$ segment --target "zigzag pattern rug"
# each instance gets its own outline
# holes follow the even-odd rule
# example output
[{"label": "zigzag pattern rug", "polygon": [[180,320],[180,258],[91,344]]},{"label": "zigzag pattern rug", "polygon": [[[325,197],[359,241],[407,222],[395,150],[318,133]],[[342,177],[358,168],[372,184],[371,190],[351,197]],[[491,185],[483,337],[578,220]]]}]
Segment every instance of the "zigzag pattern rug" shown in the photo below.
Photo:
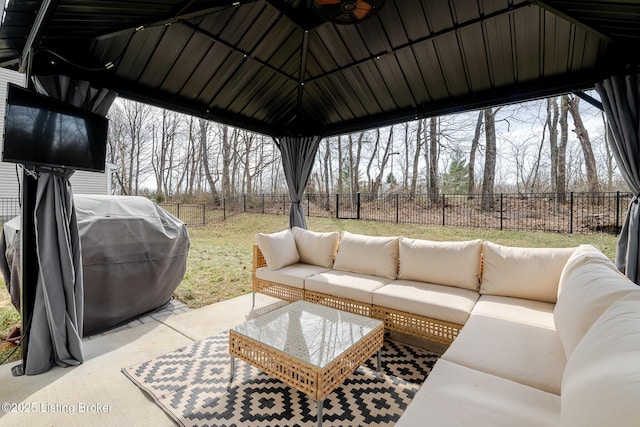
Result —
[{"label": "zigzag pattern rug", "polygon": [[[268,426],[272,427],[311,426],[316,424],[317,408],[313,399],[240,360],[236,361],[236,372],[233,382],[229,385],[228,333],[221,333],[195,343],[179,350],[122,370],[125,375],[152,397],[155,402],[181,426]],[[375,356],[357,369],[346,381],[325,399],[323,426],[394,425],[431,370],[439,355],[408,345],[386,340],[382,352],[382,378],[376,376]]]}]

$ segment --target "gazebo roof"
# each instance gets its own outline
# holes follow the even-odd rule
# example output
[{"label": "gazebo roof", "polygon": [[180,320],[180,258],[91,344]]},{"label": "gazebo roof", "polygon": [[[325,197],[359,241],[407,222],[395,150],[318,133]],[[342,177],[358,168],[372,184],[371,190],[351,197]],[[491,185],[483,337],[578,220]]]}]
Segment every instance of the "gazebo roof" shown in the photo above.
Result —
[{"label": "gazebo roof", "polygon": [[353,25],[337,25],[320,18],[312,8],[313,0],[222,1],[218,0],[11,0],[0,30],[0,66],[23,70],[29,62],[27,53],[32,49],[31,74],[67,74],[118,91],[121,96],[271,135],[332,135],[419,118],[590,88],[602,78],[636,69],[640,63],[640,3],[634,0],[542,0],[386,0],[375,15]]}]

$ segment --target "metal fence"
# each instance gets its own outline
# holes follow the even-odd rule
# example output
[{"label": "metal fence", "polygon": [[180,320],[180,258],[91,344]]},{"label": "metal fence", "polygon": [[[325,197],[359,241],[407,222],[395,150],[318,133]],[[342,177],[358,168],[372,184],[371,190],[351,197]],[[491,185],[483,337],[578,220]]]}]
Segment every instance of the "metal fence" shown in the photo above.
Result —
[{"label": "metal fence", "polygon": [[20,198],[0,198],[0,223],[6,222],[16,216],[20,214]]},{"label": "metal fence", "polygon": [[[633,194],[621,192],[585,193],[572,192],[564,194],[548,193],[513,194],[495,194],[489,209],[483,209],[478,195],[441,195],[434,197],[424,194],[412,196],[405,194],[305,194],[302,203],[307,216],[378,221],[388,222],[488,229],[555,232],[562,233],[601,233],[618,234]],[[190,226],[206,225],[244,212],[274,215],[289,215],[290,198],[288,194],[243,194],[206,203],[161,203],[160,206]],[[4,222],[20,213],[19,198],[0,198],[0,220]]]},{"label": "metal fence", "polygon": [[[502,193],[495,195],[488,209],[483,209],[480,196],[474,195],[440,195],[434,198],[428,195],[388,194],[379,195],[362,193],[348,194],[305,194],[302,204],[308,217],[326,217],[417,224],[507,230],[538,231],[565,233],[602,233],[619,234],[627,208],[633,196],[629,193],[619,192],[585,193],[572,192],[567,194],[545,193],[513,194]],[[254,195],[246,194],[226,199],[225,203],[234,205],[234,210],[228,209],[227,215],[243,212],[277,215],[289,215],[290,196],[283,194],[266,194]]]}]

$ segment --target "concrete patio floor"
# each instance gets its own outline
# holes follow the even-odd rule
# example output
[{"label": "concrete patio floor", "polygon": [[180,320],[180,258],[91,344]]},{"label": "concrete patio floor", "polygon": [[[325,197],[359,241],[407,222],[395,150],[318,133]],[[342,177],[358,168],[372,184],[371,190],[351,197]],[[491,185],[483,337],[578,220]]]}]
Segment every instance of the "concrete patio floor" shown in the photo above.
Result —
[{"label": "concrete patio floor", "polygon": [[[256,305],[252,311],[251,293],[232,299],[189,311],[177,310],[164,316],[146,316],[143,321],[134,323],[103,335],[94,336],[84,341],[85,362],[78,367],[66,368],[55,367],[47,373],[34,376],[13,377],[11,371],[12,363],[0,366],[0,426],[174,426],[174,422],[149,398],[121,372],[122,368],[157,357],[227,329],[250,318],[283,305],[282,301],[260,294],[256,295]],[[442,349],[430,348],[437,351]]]}]

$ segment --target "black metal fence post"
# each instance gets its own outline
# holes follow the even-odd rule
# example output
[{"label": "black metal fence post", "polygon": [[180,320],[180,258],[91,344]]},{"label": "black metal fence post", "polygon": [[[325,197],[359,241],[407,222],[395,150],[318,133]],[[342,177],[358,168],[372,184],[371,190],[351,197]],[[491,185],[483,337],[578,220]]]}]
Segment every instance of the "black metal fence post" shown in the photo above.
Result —
[{"label": "black metal fence post", "polygon": [[310,196],[307,192],[307,217],[311,216],[310,215]]},{"label": "black metal fence post", "polygon": [[500,193],[500,230],[503,230],[503,193]]},{"label": "black metal fence post", "polygon": [[357,194],[357,215],[357,219],[360,220],[361,218],[361,194],[359,191]]},{"label": "black metal fence post", "polygon": [[226,199],[224,198],[222,199],[223,215],[223,219],[226,219]]},{"label": "black metal fence post", "polygon": [[396,193],[395,202],[395,220],[396,224],[399,223],[399,193]]},{"label": "black metal fence post", "polygon": [[442,226],[445,226],[446,222],[445,203],[445,194],[442,194]]},{"label": "black metal fence post", "polygon": [[574,210],[574,193],[572,192],[570,192],[570,224],[569,233],[572,234],[573,232]]},{"label": "black metal fence post", "polygon": [[615,218],[615,233],[618,233],[619,228],[620,224],[619,220],[620,214],[620,193],[618,190],[616,193],[616,199]]},{"label": "black metal fence post", "polygon": [[340,194],[336,193],[336,218],[339,219],[339,195]]},{"label": "black metal fence post", "polygon": [[203,226],[206,225],[206,205],[204,202],[202,205],[202,224]]},{"label": "black metal fence post", "polygon": [[265,195],[263,192],[262,197],[262,214],[265,214]]},{"label": "black metal fence post", "polygon": [[177,218],[181,219],[180,218],[180,203],[177,203],[177,216],[176,214]]}]

